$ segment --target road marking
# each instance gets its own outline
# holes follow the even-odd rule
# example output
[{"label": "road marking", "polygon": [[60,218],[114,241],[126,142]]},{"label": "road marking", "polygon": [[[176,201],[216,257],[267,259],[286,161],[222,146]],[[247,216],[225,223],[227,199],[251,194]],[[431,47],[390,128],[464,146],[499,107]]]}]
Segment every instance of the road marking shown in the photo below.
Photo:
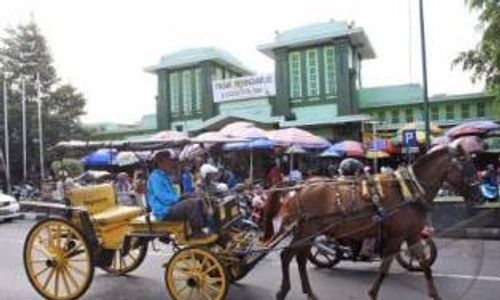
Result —
[{"label": "road marking", "polygon": [[[478,280],[487,281],[500,282],[500,277],[492,276],[475,275],[455,274],[443,274],[437,273],[432,275],[434,276],[432,277],[437,277],[448,278],[457,279]],[[414,274],[417,275],[423,275],[421,274]]]}]

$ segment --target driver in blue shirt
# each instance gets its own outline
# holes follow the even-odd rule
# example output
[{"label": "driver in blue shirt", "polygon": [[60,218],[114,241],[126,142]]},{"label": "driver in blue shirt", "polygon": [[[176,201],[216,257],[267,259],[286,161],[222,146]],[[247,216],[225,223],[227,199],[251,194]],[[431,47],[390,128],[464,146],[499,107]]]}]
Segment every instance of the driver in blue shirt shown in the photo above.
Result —
[{"label": "driver in blue shirt", "polygon": [[193,235],[201,234],[203,227],[205,226],[203,201],[200,199],[187,199],[181,200],[179,193],[175,190],[171,176],[174,170],[174,160],[176,160],[176,154],[171,150],[159,151],[153,156],[157,167],[151,174],[148,180],[147,189],[147,198],[152,210],[154,217],[159,220],[174,221],[181,221],[188,220],[193,230]]}]

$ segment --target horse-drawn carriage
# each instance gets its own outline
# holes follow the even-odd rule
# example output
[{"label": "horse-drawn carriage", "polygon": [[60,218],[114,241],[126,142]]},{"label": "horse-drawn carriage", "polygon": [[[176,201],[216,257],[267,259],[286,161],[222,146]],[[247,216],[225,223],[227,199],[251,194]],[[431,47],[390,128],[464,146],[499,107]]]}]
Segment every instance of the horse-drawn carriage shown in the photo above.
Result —
[{"label": "horse-drawn carriage", "polygon": [[[140,266],[147,254],[149,243],[156,240],[173,246],[174,254],[165,265],[165,283],[170,295],[174,299],[223,299],[231,282],[238,280],[245,276],[266,253],[257,253],[249,250],[254,246],[258,238],[254,230],[247,230],[238,223],[242,217],[236,196],[215,197],[205,196],[204,200],[212,212],[211,219],[217,233],[197,238],[191,238],[188,221],[157,221],[150,215],[148,204],[144,207],[125,206],[117,204],[115,191],[112,184],[102,184],[66,189],[63,203],[35,202],[24,202],[23,206],[27,209],[50,212],[50,216],[36,224],[28,234],[24,248],[24,262],[27,275],[32,285],[40,295],[48,299],[76,299],[84,294],[92,282],[95,266],[113,274],[122,275],[133,271]],[[100,143],[92,143],[93,148],[108,146],[138,150],[150,150],[164,148],[169,145],[165,143],[130,144],[126,143],[107,145]],[[80,147],[89,147],[88,143]]]},{"label": "horse-drawn carriage", "polygon": [[[379,273],[369,292],[371,298],[375,300],[381,284],[388,271],[394,255],[399,252],[403,241],[414,247],[420,243],[428,209],[443,182],[447,181],[463,195],[473,200],[478,200],[475,169],[470,158],[458,142],[426,154],[408,169],[408,177],[397,172],[385,180],[378,182],[369,176],[343,182],[326,180],[315,183],[307,182],[300,188],[272,189],[266,202],[262,227],[266,247],[259,246],[260,234],[258,229],[242,226],[242,217],[236,196],[215,197],[207,196],[202,198],[211,209],[216,234],[196,239],[191,237],[189,224],[185,222],[169,222],[152,220],[146,200],[146,209],[118,205],[113,187],[106,184],[70,189],[66,192],[65,203],[23,203],[27,207],[49,210],[57,215],[38,222],[27,235],[24,251],[24,261],[29,280],[40,295],[48,299],[75,299],[83,295],[91,284],[95,266],[113,274],[125,274],[136,269],[145,258],[150,242],[156,240],[172,245],[174,253],[165,266],[165,280],[167,289],[173,299],[224,299],[230,283],[241,279],[268,253],[291,232],[292,238],[291,244],[281,249],[283,280],[276,298],[284,300],[290,288],[289,265],[292,258],[296,256],[304,293],[311,299],[316,299],[308,280],[306,264],[314,239],[322,233],[332,238],[347,237],[359,240],[378,236],[383,243],[381,247],[382,261]],[[421,247],[416,247],[411,251],[425,275],[430,297],[439,299],[432,277],[430,263]],[[113,146],[140,150],[167,147],[166,143],[142,146],[126,144]],[[368,200],[363,200],[364,186],[367,181]],[[276,230],[274,220],[283,220]],[[408,184],[412,185],[418,193],[411,193]],[[343,193],[360,195],[347,198]],[[104,145],[94,144],[98,148]]]}]

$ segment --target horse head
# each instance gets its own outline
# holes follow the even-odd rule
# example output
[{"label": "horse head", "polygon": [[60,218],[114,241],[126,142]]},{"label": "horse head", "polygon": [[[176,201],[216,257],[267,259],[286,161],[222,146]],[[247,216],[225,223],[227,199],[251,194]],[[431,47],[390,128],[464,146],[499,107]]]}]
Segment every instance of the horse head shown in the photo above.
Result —
[{"label": "horse head", "polygon": [[481,196],[479,186],[479,180],[474,163],[468,152],[463,149],[461,139],[457,139],[448,146],[452,155],[446,175],[445,181],[451,185],[460,195],[464,197],[466,201],[477,203],[481,201]]},{"label": "horse head", "polygon": [[413,166],[419,182],[426,191],[427,201],[432,201],[443,182],[447,182],[450,186],[468,201],[480,201],[480,194],[476,169],[470,156],[464,149],[461,144],[462,140],[459,139],[446,146],[439,146],[430,150],[430,151],[418,159]]}]

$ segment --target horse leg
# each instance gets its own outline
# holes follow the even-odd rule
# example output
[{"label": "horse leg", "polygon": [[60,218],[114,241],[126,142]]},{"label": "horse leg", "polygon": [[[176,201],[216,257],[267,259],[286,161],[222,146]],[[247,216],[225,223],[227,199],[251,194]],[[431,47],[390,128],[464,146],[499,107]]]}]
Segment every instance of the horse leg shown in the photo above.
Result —
[{"label": "horse leg", "polygon": [[276,295],[276,299],[279,300],[284,300],[286,296],[290,289],[290,277],[289,266],[291,261],[295,255],[294,249],[289,248],[284,250],[283,250],[280,255],[281,256],[282,278],[282,282],[280,290]]},{"label": "horse leg", "polygon": [[399,251],[402,239],[396,239],[386,239],[384,242],[386,243],[382,251],[383,255],[381,264],[377,276],[371,286],[368,292],[369,297],[373,300],[377,299],[377,296],[381,285],[388,273],[396,252]]},{"label": "horse leg", "polygon": [[306,269],[307,263],[307,256],[310,250],[310,246],[300,249],[300,250],[296,256],[297,263],[302,286],[303,293],[308,295],[308,300],[315,300],[319,299],[317,297],[312,291],[308,277],[307,268]]},{"label": "horse leg", "polygon": [[412,245],[410,247],[411,255],[415,257],[419,263],[423,270],[427,285],[429,295],[432,299],[437,300],[441,299],[439,295],[435,286],[432,274],[431,266],[427,262],[424,250],[424,246],[421,241],[421,239],[418,235],[417,237],[407,241],[408,245]]}]

